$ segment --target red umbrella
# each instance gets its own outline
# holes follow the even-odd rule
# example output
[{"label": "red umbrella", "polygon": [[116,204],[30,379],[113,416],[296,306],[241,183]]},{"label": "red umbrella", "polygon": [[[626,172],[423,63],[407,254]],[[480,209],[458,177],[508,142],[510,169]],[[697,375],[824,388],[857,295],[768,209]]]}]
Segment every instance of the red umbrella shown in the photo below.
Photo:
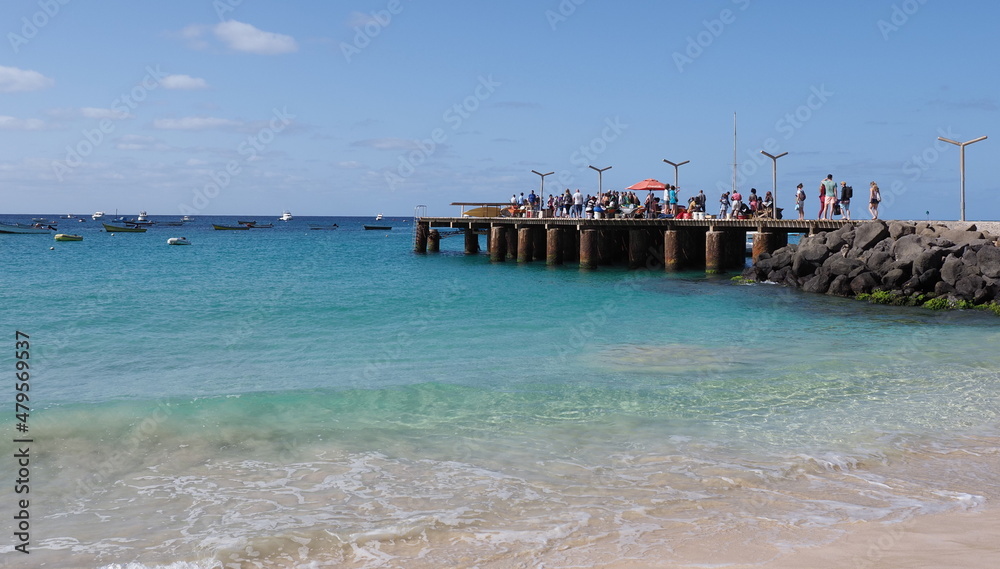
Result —
[{"label": "red umbrella", "polygon": [[654,179],[646,179],[627,188],[629,190],[645,190],[654,191],[667,189],[665,184]]}]

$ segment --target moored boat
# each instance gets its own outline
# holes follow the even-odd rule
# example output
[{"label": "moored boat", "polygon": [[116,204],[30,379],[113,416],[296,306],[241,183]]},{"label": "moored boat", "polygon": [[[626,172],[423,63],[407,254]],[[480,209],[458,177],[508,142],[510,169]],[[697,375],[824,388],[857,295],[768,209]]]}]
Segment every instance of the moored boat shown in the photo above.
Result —
[{"label": "moored boat", "polygon": [[326,225],[317,224],[309,223],[309,230],[333,230],[338,228],[338,224]]},{"label": "moored boat", "polygon": [[172,245],[190,245],[190,242],[184,237],[176,237],[167,239],[167,244]]},{"label": "moored boat", "polygon": [[79,235],[73,234],[57,234],[53,237],[55,241],[82,241],[83,237]]},{"label": "moored boat", "polygon": [[287,210],[285,210],[279,218],[279,220],[284,221],[289,221],[293,219],[293,217],[291,213]]},{"label": "moored boat", "polygon": [[105,212],[103,211],[97,211],[91,216],[94,221],[101,219],[105,216]]},{"label": "moored boat", "polygon": [[223,225],[213,224],[213,228],[216,230],[248,230],[251,228],[247,225],[229,226]]},{"label": "moored boat", "polygon": [[14,224],[0,223],[0,233],[13,234],[50,234],[55,228],[47,225],[37,224],[29,225],[16,223]]},{"label": "moored boat", "polygon": [[392,228],[391,226],[373,225],[365,225],[363,226],[365,230],[391,230]]},{"label": "moored boat", "polygon": [[104,231],[111,232],[134,233],[143,233],[147,231],[147,228],[143,227],[125,226],[116,226],[103,223]]}]

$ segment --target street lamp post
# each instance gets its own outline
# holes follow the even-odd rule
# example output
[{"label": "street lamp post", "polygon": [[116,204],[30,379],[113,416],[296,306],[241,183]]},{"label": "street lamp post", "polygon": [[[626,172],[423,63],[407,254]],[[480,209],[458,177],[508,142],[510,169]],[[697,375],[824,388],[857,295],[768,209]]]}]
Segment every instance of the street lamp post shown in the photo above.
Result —
[{"label": "street lamp post", "polygon": [[544,174],[534,170],[531,171],[540,176],[541,180],[540,189],[540,195],[541,193],[539,204],[539,211],[541,211],[544,203],[544,178],[549,175],[553,174],[555,172],[549,172]]},{"label": "street lamp post", "polygon": [[598,172],[599,178],[599,189],[598,196],[602,196],[603,192],[602,178],[603,172],[612,168],[612,165],[604,168],[597,168],[592,165],[588,167]]},{"label": "street lamp post", "polygon": [[762,150],[761,153],[766,156],[772,159],[773,166],[772,173],[772,218],[777,219],[777,208],[778,210],[776,175],[776,165],[777,159],[788,154],[788,151],[777,155],[773,155],[767,152]]},{"label": "street lamp post", "polygon": [[678,170],[680,166],[688,163],[691,161],[687,160],[682,162],[676,163],[670,161],[663,158],[663,162],[667,163],[674,167],[675,172],[674,185],[675,188],[679,187],[678,182]]},{"label": "street lamp post", "polygon": [[960,175],[961,181],[960,204],[960,221],[965,221],[965,171],[965,147],[974,143],[987,139],[986,135],[973,140],[961,143],[944,137],[938,137],[939,140],[959,146],[960,150]]}]

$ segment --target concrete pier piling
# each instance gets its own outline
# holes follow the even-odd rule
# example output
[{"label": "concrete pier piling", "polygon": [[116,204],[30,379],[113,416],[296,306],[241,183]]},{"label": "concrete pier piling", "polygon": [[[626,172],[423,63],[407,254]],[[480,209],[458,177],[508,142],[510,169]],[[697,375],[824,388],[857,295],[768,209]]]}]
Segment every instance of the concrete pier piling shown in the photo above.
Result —
[{"label": "concrete pier piling", "polygon": [[425,254],[427,251],[429,227],[429,223],[418,223],[415,232],[415,237],[414,252],[421,254]]},{"label": "concrete pier piling", "polygon": [[549,228],[546,232],[546,264],[551,266],[554,265],[559,265],[563,263],[563,251],[562,234],[564,230],[557,228]]},{"label": "concrete pier piling", "polygon": [[532,228],[523,226],[518,229],[518,238],[517,261],[519,263],[527,263],[532,261],[534,239],[532,235]]},{"label": "concrete pier piling", "polygon": [[439,231],[435,229],[431,229],[428,233],[427,240],[427,252],[440,252],[440,246],[441,236]]},{"label": "concrete pier piling", "polygon": [[596,269],[598,265],[598,250],[599,232],[595,229],[583,229],[580,233],[579,262],[580,268],[591,270]]},{"label": "concrete pier piling", "polygon": [[465,229],[464,234],[464,253],[467,255],[473,255],[478,254],[480,249],[479,244],[479,236],[474,229],[470,227]]},{"label": "concrete pier piling", "polygon": [[507,258],[507,235],[508,227],[501,225],[495,225],[490,228],[489,242],[490,258],[491,262],[505,262]]}]

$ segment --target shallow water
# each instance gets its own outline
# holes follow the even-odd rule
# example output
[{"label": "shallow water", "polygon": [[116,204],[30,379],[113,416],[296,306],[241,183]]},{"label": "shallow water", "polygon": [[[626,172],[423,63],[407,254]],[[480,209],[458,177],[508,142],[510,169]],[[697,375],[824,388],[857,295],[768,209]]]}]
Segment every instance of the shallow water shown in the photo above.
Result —
[{"label": "shallow water", "polygon": [[[897,522],[922,513],[976,508],[999,493],[1000,354],[988,349],[1000,336],[995,316],[971,312],[944,313],[876,306],[762,285],[744,286],[694,273],[667,275],[655,272],[490,263],[485,256],[463,257],[461,238],[444,239],[442,255],[413,255],[411,220],[393,219],[391,232],[361,231],[362,219],[335,218],[337,231],[309,231],[305,217],[268,230],[213,232],[206,218],[184,228],[155,228],[144,234],[106,234],[91,222],[78,224],[83,243],[55,243],[46,236],[0,236],[5,273],[0,322],[12,345],[15,329],[31,335],[32,560],[49,567],[577,567],[651,558],[679,566],[763,561],[804,545],[831,541],[851,521]],[[190,247],[167,247],[166,238],[184,234]],[[14,479],[11,459],[0,462],[1,475]],[[7,415],[2,427],[14,434],[14,417]]]}]

